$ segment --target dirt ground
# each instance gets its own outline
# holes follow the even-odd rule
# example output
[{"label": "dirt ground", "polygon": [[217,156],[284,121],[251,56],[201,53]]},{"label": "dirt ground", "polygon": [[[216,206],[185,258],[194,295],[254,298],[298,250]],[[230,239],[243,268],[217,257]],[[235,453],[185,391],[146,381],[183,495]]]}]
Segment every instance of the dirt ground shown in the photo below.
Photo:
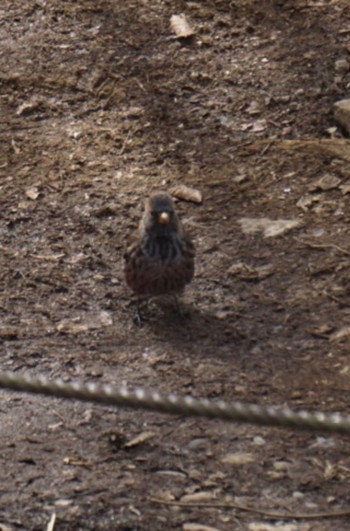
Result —
[{"label": "dirt ground", "polygon": [[[332,104],[349,95],[350,73],[350,7],[348,0],[125,1],[117,0],[2,0],[0,8],[0,71],[1,283],[0,305],[1,369],[86,381],[108,382],[210,398],[344,412],[349,411],[349,222],[350,150],[337,155],[330,146],[343,137],[333,118]],[[115,409],[1,391],[0,530],[169,530],[200,531],[203,524],[218,530],[295,531],[350,529],[350,518],[295,519],[296,515],[348,509],[350,501],[350,443],[347,437],[305,433]],[[140,328],[133,323],[133,300],[123,280],[123,253],[129,234],[137,225],[144,198],[154,189],[168,190],[179,183],[194,187],[204,195],[202,205],[178,200],[177,208],[197,247],[196,277],[183,298],[191,317],[182,321],[166,303],[151,302],[148,323]],[[246,219],[294,220],[297,226],[276,236],[248,232]],[[197,34],[181,42],[170,29],[170,16],[184,12]],[[213,506],[233,502],[288,515],[283,521],[257,513]],[[189,503],[187,507],[168,504],[175,501]]]}]

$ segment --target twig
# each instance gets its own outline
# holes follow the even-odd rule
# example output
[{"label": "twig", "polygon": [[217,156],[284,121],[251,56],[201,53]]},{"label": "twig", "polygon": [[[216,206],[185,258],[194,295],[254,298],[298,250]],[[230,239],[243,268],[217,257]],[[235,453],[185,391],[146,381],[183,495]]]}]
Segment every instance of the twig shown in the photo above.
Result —
[{"label": "twig", "polygon": [[260,155],[263,156],[269,151],[271,147],[274,143],[275,141],[273,140],[271,141],[266,145],[264,147],[261,151]]},{"label": "twig", "polygon": [[51,516],[50,520],[47,526],[47,531],[54,531],[54,528],[56,520],[56,514],[54,511]]},{"label": "twig", "polygon": [[332,248],[348,256],[350,256],[350,251],[339,246],[335,244],[326,243],[324,244],[321,243],[319,244],[294,237],[294,240],[307,246],[312,248],[319,249],[323,249]]},{"label": "twig", "polygon": [[286,513],[270,511],[235,503],[212,503],[208,502],[204,503],[190,503],[178,501],[167,501],[152,497],[149,501],[155,503],[174,506],[187,507],[215,508],[220,509],[234,509],[247,512],[251,512],[265,516],[271,519],[281,520],[300,519],[315,519],[350,516],[350,509],[330,512],[310,513]]}]

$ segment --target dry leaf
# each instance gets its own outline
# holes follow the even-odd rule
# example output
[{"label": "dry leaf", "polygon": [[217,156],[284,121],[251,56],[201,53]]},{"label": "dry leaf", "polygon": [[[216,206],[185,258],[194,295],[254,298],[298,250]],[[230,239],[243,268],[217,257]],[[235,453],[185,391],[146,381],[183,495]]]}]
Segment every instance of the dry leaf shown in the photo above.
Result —
[{"label": "dry leaf", "polygon": [[57,261],[64,257],[66,255],[63,253],[59,253],[61,254],[51,255],[32,255],[32,257],[40,260],[51,261]]},{"label": "dry leaf", "polygon": [[274,268],[271,263],[263,266],[252,267],[242,262],[237,262],[230,267],[227,271],[230,275],[237,276],[243,280],[261,280],[268,277],[274,273]]},{"label": "dry leaf", "polygon": [[0,531],[13,531],[13,528],[11,528],[4,524],[0,523]]},{"label": "dry leaf", "polygon": [[258,102],[256,101],[252,101],[249,105],[246,111],[248,114],[253,115],[260,114],[261,112],[261,110]]},{"label": "dry leaf", "polygon": [[70,506],[73,504],[73,500],[65,498],[63,498],[55,501],[55,506],[57,507],[61,507],[65,508]]},{"label": "dry leaf", "polygon": [[216,499],[216,495],[214,492],[206,491],[201,491],[190,494],[187,494],[181,497],[181,502],[188,503],[199,503]]},{"label": "dry leaf", "polygon": [[332,463],[327,460],[326,463],[324,471],[324,477],[327,481],[332,480],[336,478],[338,473],[338,469],[336,465]]},{"label": "dry leaf", "polygon": [[147,441],[155,436],[157,434],[154,432],[143,432],[136,437],[129,441],[125,443],[124,447],[127,448],[131,448],[139,445]]},{"label": "dry leaf", "polygon": [[254,234],[258,232],[263,232],[265,237],[273,237],[278,236],[302,225],[302,220],[298,219],[289,219],[271,220],[267,218],[241,218],[238,222],[240,223],[242,230],[245,234]]},{"label": "dry leaf", "polygon": [[172,188],[171,187],[170,193],[172,196],[182,200],[187,201],[193,202],[198,204],[202,203],[202,195],[200,191],[194,188],[189,187],[185,185],[179,185]]},{"label": "dry leaf", "polygon": [[302,527],[296,524],[270,524],[262,522],[253,522],[248,525],[248,531],[306,531],[310,530],[310,526],[304,523]]},{"label": "dry leaf", "polygon": [[75,466],[80,466],[86,468],[91,468],[92,466],[92,464],[90,462],[86,461],[74,456],[68,456],[63,459],[64,464]]},{"label": "dry leaf", "polygon": [[175,34],[178,39],[188,38],[194,35],[195,31],[192,29],[187,20],[184,13],[177,15],[171,15],[170,22],[171,28]]},{"label": "dry leaf", "polygon": [[182,528],[183,530],[184,531],[220,531],[220,529],[205,525],[197,523],[187,522],[189,523],[184,523]]},{"label": "dry leaf", "polygon": [[316,194],[318,195],[312,194],[308,194],[306,195],[301,197],[296,204],[299,208],[300,208],[305,212],[315,203],[319,202],[322,198],[322,194]]},{"label": "dry leaf", "polygon": [[[350,140],[337,138],[335,139],[300,140],[288,140],[274,141],[274,147],[287,150],[293,150],[299,152],[297,153],[311,151],[321,156],[327,153],[333,156],[339,157],[347,161],[350,161]],[[255,148],[261,149],[262,144],[266,145],[269,141],[264,140],[263,142],[255,143]]]},{"label": "dry leaf", "polygon": [[18,108],[16,112],[18,116],[22,115],[23,113],[30,112],[38,108],[42,105],[44,101],[42,98],[36,97],[34,95],[34,97],[27,101],[22,103]]},{"label": "dry leaf", "polygon": [[84,316],[84,318],[79,317],[74,319],[64,319],[57,324],[56,328],[58,332],[65,334],[76,334],[83,333],[88,331],[105,327],[110,326],[114,323],[109,313],[105,311],[101,311],[100,313],[96,315]]},{"label": "dry leaf", "polygon": [[343,339],[349,336],[350,334],[350,326],[344,326],[339,330],[331,334],[330,339],[332,341],[338,341]]},{"label": "dry leaf", "polygon": [[343,195],[349,194],[350,192],[350,183],[346,183],[342,185],[341,184],[340,188],[342,192]]},{"label": "dry leaf", "polygon": [[66,262],[73,265],[79,263],[86,258],[86,255],[83,253],[77,253],[77,254],[70,256],[72,257],[67,258]]},{"label": "dry leaf", "polygon": [[267,126],[267,121],[264,119],[259,119],[261,120],[257,120],[252,123],[252,127],[251,131],[256,133],[261,132],[265,130]]},{"label": "dry leaf", "polygon": [[39,194],[39,192],[38,187],[34,186],[33,187],[27,188],[25,192],[26,196],[30,199],[32,200],[36,200],[38,198]]},{"label": "dry leaf", "polygon": [[176,498],[173,493],[169,490],[164,490],[154,493],[154,497],[162,501],[166,502],[170,502],[175,500]]},{"label": "dry leaf", "polygon": [[323,324],[311,330],[312,335],[313,335],[317,337],[324,337],[324,336],[329,334],[333,329],[334,327],[331,325],[327,323],[328,324]]},{"label": "dry leaf", "polygon": [[20,153],[21,153],[21,149],[18,146],[15,140],[13,139],[11,139],[11,145],[13,150],[16,155]]},{"label": "dry leaf", "polygon": [[83,333],[88,331],[88,328],[86,324],[82,323],[75,323],[67,319],[63,319],[60,323],[59,322],[56,328],[58,332],[65,334],[76,334]]}]

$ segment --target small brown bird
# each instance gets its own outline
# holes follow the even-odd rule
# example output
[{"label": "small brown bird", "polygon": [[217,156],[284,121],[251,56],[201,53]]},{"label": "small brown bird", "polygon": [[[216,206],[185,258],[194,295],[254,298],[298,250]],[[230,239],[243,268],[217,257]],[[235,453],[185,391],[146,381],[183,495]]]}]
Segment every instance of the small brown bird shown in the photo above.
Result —
[{"label": "small brown bird", "polygon": [[[145,209],[139,227],[137,236],[125,253],[125,276],[127,284],[139,298],[145,298],[162,295],[174,295],[177,301],[176,295],[182,292],[187,284],[192,280],[194,273],[194,266],[195,248],[190,238],[184,232],[175,211],[172,198],[166,192],[154,192],[145,203]],[[140,316],[138,307],[138,316]]]}]

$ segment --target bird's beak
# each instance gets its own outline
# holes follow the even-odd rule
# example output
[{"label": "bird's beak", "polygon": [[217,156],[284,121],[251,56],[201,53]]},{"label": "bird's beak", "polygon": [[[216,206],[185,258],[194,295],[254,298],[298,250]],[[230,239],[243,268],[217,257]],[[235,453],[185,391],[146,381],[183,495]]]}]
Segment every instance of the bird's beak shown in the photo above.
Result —
[{"label": "bird's beak", "polygon": [[163,212],[159,214],[159,216],[158,220],[160,224],[168,224],[170,219],[169,213],[167,212]]}]

